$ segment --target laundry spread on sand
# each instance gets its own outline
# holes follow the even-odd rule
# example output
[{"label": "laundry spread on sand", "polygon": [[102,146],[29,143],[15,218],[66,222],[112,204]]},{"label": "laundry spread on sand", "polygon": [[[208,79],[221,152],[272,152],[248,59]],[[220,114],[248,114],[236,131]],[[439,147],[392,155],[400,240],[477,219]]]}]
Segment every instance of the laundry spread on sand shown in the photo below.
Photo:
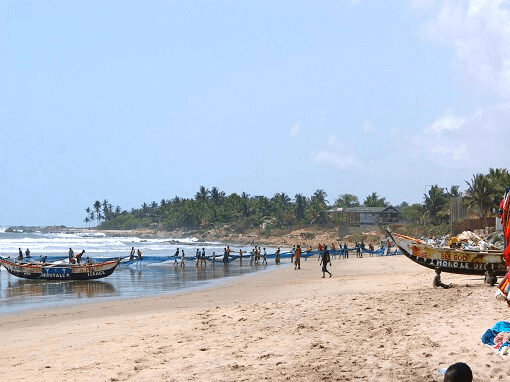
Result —
[{"label": "laundry spread on sand", "polygon": [[510,322],[504,321],[499,321],[491,328],[486,330],[486,331],[481,337],[481,342],[495,350],[499,355],[504,356],[510,355]]}]

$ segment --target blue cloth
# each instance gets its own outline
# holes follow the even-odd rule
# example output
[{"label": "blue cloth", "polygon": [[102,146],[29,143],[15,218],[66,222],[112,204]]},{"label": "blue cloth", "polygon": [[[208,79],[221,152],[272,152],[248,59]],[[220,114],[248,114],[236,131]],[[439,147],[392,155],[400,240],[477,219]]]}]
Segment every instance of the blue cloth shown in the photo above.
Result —
[{"label": "blue cloth", "polygon": [[510,330],[510,322],[504,321],[498,321],[494,326],[492,329],[496,332],[498,333],[501,332],[509,332]]},{"label": "blue cloth", "polygon": [[487,345],[493,346],[494,344],[494,340],[495,336],[499,333],[491,329],[487,329],[487,331],[483,334],[481,338],[481,342]]},{"label": "blue cloth", "polygon": [[493,346],[494,344],[494,339],[498,333],[503,332],[510,332],[510,322],[502,321],[498,321],[493,327],[492,329],[487,329],[487,331],[482,335],[481,340],[482,343]]}]

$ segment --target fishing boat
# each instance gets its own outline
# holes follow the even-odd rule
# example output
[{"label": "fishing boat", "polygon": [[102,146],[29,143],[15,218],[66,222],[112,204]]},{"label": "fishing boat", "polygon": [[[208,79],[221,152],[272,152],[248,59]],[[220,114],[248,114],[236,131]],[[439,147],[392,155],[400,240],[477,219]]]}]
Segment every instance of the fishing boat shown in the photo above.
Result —
[{"label": "fishing boat", "polygon": [[22,278],[28,279],[51,280],[88,280],[104,278],[112,274],[122,258],[96,263],[83,263],[79,265],[75,264],[54,264],[30,262],[17,262],[8,258],[0,257],[0,264],[4,266],[10,274]]},{"label": "fishing boat", "polygon": [[484,275],[486,271],[492,267],[497,276],[504,276],[507,272],[502,250],[483,250],[456,248],[433,246],[425,244],[423,240],[417,239],[393,232],[387,228],[387,232],[405,256],[417,263],[428,268],[434,269],[438,267],[444,272],[473,275]]}]

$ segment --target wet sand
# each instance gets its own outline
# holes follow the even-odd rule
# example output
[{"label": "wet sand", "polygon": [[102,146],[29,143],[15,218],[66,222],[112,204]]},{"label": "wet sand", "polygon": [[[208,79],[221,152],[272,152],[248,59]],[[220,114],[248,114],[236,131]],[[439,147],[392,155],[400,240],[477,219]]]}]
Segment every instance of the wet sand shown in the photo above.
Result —
[{"label": "wet sand", "polygon": [[433,271],[422,267],[401,256],[340,260],[333,259],[333,277],[323,279],[317,259],[303,260],[301,271],[285,263],[277,269],[247,277],[235,278],[216,288],[174,295],[110,301],[49,310],[36,310],[19,314],[0,314],[0,340],[3,350],[0,354],[2,380],[75,381],[264,381],[441,381],[436,371],[460,360],[472,366],[476,382],[510,379],[510,371],[505,360],[480,343],[480,336],[498,320],[510,320],[508,307],[494,298],[495,289],[484,285],[482,277],[442,274],[443,281],[454,283],[454,288],[446,290],[431,288]]}]

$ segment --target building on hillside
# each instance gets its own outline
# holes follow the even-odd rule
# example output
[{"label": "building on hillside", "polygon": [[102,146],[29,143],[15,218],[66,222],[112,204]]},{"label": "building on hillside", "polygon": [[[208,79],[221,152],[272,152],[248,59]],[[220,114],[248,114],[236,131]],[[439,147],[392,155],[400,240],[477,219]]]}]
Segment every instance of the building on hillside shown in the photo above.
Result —
[{"label": "building on hillside", "polygon": [[392,206],[382,207],[367,207],[359,206],[361,207],[339,208],[334,208],[326,211],[331,221],[338,224],[340,236],[355,234],[365,231],[377,231],[382,232],[382,226],[397,224],[402,224],[404,221],[399,210]]}]

